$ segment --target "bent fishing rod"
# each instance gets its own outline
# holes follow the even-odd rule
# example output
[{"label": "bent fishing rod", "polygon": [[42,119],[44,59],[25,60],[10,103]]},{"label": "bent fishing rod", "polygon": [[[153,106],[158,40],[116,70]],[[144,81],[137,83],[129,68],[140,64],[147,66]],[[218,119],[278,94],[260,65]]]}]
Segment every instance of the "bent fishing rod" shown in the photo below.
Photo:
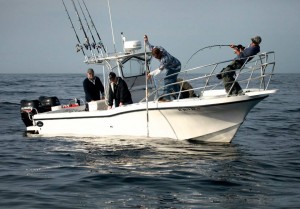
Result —
[{"label": "bent fishing rod", "polygon": [[194,53],[193,53],[186,63],[184,67],[185,70],[185,68],[190,60],[191,60],[193,56],[197,54],[199,52],[204,50],[205,49],[217,47],[230,46],[232,45],[227,45],[229,44],[225,45],[212,45],[204,47],[198,50]]},{"label": "bent fishing rod", "polygon": [[80,22],[81,29],[82,29],[86,40],[85,41],[84,45],[87,50],[90,49],[93,55],[93,52],[91,48],[91,46],[89,42],[89,39],[85,30],[82,22],[78,11],[76,6],[74,0],[72,0],[73,5],[78,18],[79,24]]},{"label": "bent fishing rod", "polygon": [[77,0],[78,3],[84,18],[87,25],[89,31],[91,35],[94,42],[94,43],[91,44],[91,45],[95,50],[95,47],[98,52],[99,53],[98,47],[97,49],[96,47],[96,43],[95,39],[91,30],[88,22],[84,12],[80,3],[79,0]]},{"label": "bent fishing rod", "polygon": [[85,53],[80,42],[80,40],[77,33],[72,21],[66,6],[64,2],[64,0],[62,0],[62,2],[64,6],[65,10],[70,21],[72,27],[74,31],[79,44],[76,45],[77,51],[78,53],[78,51],[82,51],[84,56],[85,56]]},{"label": "bent fishing rod", "polygon": [[84,0],[82,0],[83,3],[88,14],[91,21],[92,26],[96,32],[97,35],[99,39],[99,42],[100,46],[104,51],[106,54],[106,50],[104,46],[100,36],[96,28],[91,16],[87,7]]}]

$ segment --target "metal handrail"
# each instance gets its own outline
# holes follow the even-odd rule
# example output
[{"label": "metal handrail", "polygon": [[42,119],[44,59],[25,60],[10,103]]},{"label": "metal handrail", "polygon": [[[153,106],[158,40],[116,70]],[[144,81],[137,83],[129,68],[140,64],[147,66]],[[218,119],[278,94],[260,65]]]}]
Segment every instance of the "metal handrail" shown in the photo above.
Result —
[{"label": "metal handrail", "polygon": [[[216,75],[222,70],[222,66],[230,63],[235,60],[229,60],[221,62],[205,65],[195,67],[185,70],[179,72],[171,75],[166,76],[158,80],[156,89],[148,94],[148,98],[160,92],[165,88],[176,84],[182,86],[183,82],[189,82],[194,88],[187,90],[180,88],[179,92],[175,92],[167,94],[163,94],[155,98],[154,100],[158,100],[160,98],[165,96],[177,94],[177,100],[181,98],[182,93],[188,91],[193,90],[201,98],[204,91],[215,90],[220,89],[224,89],[224,85],[222,80],[217,80]],[[231,71],[236,73],[236,75],[231,87],[237,82],[245,88],[242,89],[249,89],[250,85],[255,85],[257,89],[262,90],[267,90],[274,72],[275,66],[275,52],[271,51],[269,52],[261,53],[254,56],[248,57],[244,65],[239,69]],[[164,86],[163,81],[166,78],[178,74],[178,78],[182,78],[184,80],[170,84]],[[147,98],[143,98],[140,102],[144,102]],[[209,70],[208,74],[203,72],[208,70]]]}]

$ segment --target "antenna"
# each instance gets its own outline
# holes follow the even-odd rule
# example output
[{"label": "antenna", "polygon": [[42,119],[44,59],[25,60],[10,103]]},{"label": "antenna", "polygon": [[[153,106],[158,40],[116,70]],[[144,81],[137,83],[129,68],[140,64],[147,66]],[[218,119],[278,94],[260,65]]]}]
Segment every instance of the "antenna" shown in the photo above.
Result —
[{"label": "antenna", "polygon": [[123,47],[123,51],[125,52],[125,44],[124,46],[126,39],[122,31],[121,34],[121,35]]},{"label": "antenna", "polygon": [[111,28],[113,41],[114,49],[115,54],[116,53],[116,49],[115,42],[114,34],[112,22],[111,15],[110,7],[109,0],[108,1],[108,5],[110,20]]}]

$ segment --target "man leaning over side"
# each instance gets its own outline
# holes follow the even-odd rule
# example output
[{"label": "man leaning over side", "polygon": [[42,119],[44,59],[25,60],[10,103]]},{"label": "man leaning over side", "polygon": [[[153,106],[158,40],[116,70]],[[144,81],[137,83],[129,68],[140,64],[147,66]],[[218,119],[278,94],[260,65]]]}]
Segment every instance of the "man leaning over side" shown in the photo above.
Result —
[{"label": "man leaning over side", "polygon": [[117,77],[115,73],[110,71],[109,76],[110,83],[109,87],[108,104],[108,109],[111,109],[113,105],[113,101],[115,103],[115,107],[117,107],[133,103],[132,99],[131,94],[126,83],[121,77]]}]

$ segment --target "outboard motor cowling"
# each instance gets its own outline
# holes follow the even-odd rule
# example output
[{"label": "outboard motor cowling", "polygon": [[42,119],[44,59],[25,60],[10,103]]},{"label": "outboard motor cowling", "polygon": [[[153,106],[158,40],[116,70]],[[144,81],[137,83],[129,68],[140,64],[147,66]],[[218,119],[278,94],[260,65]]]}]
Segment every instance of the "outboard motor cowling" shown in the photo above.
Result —
[{"label": "outboard motor cowling", "polygon": [[44,112],[51,111],[51,107],[61,105],[59,99],[56,97],[47,97],[41,96],[40,98],[39,96],[39,101],[40,101],[42,106],[44,110]]},{"label": "outboard motor cowling", "polygon": [[38,113],[43,112],[43,109],[41,104],[39,100],[22,100],[20,101],[21,105],[20,109],[21,117],[26,127],[34,125],[33,124],[32,119],[33,115],[37,114]]}]

